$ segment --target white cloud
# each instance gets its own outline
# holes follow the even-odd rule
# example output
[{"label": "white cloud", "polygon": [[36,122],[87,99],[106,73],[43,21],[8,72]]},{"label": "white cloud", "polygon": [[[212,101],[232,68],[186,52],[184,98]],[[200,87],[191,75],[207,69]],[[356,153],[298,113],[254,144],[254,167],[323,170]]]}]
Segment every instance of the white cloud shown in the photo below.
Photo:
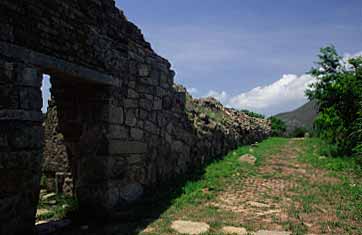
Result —
[{"label": "white cloud", "polygon": [[304,104],[307,100],[305,96],[305,91],[309,84],[310,84],[316,80],[311,75],[305,75],[299,76],[292,74],[282,75],[282,78],[271,84],[263,87],[259,86],[247,92],[242,93],[227,100],[227,105],[239,109],[247,109],[269,115],[275,114],[280,112],[289,111],[292,109],[296,108],[300,105]]},{"label": "white cloud", "polygon": [[192,95],[194,95],[198,93],[199,92],[197,88],[191,87],[192,88],[187,88],[187,91]]},{"label": "white cloud", "polygon": [[295,107],[306,102],[305,90],[310,83],[314,81],[313,77],[309,75],[305,75],[299,76],[291,74],[283,75],[283,77],[277,81],[269,85],[262,87],[257,87],[245,93],[243,93],[231,98],[229,101],[230,106],[241,109],[249,109],[255,111],[261,112],[265,114],[270,114],[276,112],[288,111],[291,107]]},{"label": "white cloud", "polygon": [[362,56],[362,51],[352,54],[347,53],[345,54],[344,55],[341,61],[342,67],[343,68],[348,70],[352,68],[352,66],[353,65],[349,64],[349,60],[356,57]]},{"label": "white cloud", "polygon": [[227,102],[228,96],[228,95],[225,91],[219,92],[212,90],[211,90],[207,93],[206,97],[213,97],[223,103]]}]

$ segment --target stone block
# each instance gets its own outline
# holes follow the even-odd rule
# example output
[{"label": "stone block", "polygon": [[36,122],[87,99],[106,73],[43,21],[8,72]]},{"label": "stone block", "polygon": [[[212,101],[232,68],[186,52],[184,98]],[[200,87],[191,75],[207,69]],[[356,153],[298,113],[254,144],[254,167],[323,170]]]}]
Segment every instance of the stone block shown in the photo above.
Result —
[{"label": "stone block", "polygon": [[127,159],[128,164],[133,165],[133,164],[137,164],[143,161],[144,161],[145,157],[145,155],[141,154],[132,154],[128,156]]},{"label": "stone block", "polygon": [[162,110],[162,100],[161,98],[157,98],[157,97],[154,99],[153,110]]},{"label": "stone block", "polygon": [[[15,85],[9,83],[7,84],[0,84],[0,109],[18,109],[19,107],[19,96],[18,92],[19,92]],[[0,78],[1,80],[1,76]]]},{"label": "stone block", "polygon": [[17,121],[30,121],[41,122],[43,119],[43,114],[40,112],[35,111],[15,110],[0,110],[0,120],[4,120],[8,121],[12,120]]},{"label": "stone block", "polygon": [[0,133],[0,147],[7,147],[8,145],[7,135],[4,133]]},{"label": "stone block", "polygon": [[125,141],[115,140],[111,140],[109,144],[109,152],[111,155],[126,154],[142,154],[147,152],[147,144],[142,142],[132,141]]},{"label": "stone block", "polygon": [[173,104],[172,99],[170,96],[166,96],[162,98],[162,105],[163,109],[168,110],[170,110],[171,109]]},{"label": "stone block", "polygon": [[168,95],[168,94],[167,90],[160,87],[157,87],[156,90],[156,96],[160,97],[161,98],[167,95]]},{"label": "stone block", "polygon": [[138,108],[138,100],[134,99],[125,99],[124,101],[124,105],[125,109],[136,108]]},{"label": "stone block", "polygon": [[149,121],[146,121],[145,124],[145,130],[155,135],[159,135],[160,133],[160,128],[156,125],[153,123]]},{"label": "stone block", "polygon": [[125,176],[127,172],[127,170],[128,164],[126,159],[125,158],[125,157],[114,156],[114,157],[109,158],[108,163],[108,167],[107,171],[108,175],[108,178],[113,179],[123,179]]},{"label": "stone block", "polygon": [[125,127],[126,126],[116,125],[110,125],[109,127],[108,138],[113,139],[127,139],[129,136],[129,128]]},{"label": "stone block", "polygon": [[109,122],[116,124],[123,124],[124,120],[124,115],[123,108],[118,106],[110,105],[110,111],[109,118]]},{"label": "stone block", "polygon": [[144,94],[149,94],[154,95],[155,91],[154,87],[152,86],[147,85],[140,83],[138,83],[136,87],[136,89],[139,93]]},{"label": "stone block", "polygon": [[139,98],[139,94],[133,89],[128,89],[128,96],[127,94],[128,98],[132,99],[136,99]]},{"label": "stone block", "polygon": [[153,106],[152,101],[151,101],[147,99],[141,99],[140,102],[140,108],[145,109],[143,110],[151,111]]},{"label": "stone block", "polygon": [[161,72],[160,75],[160,83],[162,87],[169,87],[169,78],[165,72]]},{"label": "stone block", "polygon": [[128,203],[132,203],[138,200],[143,194],[143,186],[138,183],[132,183],[125,186],[120,189],[120,197],[125,201]]},{"label": "stone block", "polygon": [[8,138],[9,144],[12,148],[17,149],[29,149],[27,148],[37,149],[41,148],[43,145],[43,137],[44,135],[43,128],[38,126],[39,127],[22,127],[16,128],[8,134]]},{"label": "stone block", "polygon": [[14,83],[14,69],[15,65],[12,63],[1,63],[0,66],[0,84],[2,83],[6,84],[10,83]]},{"label": "stone block", "polygon": [[142,77],[148,77],[150,74],[150,69],[149,65],[143,64],[139,64],[138,67],[138,75]]},{"label": "stone block", "polygon": [[43,154],[40,150],[38,151],[19,151],[15,152],[5,153],[4,152],[0,153],[0,168],[9,169],[19,169],[28,170],[31,172],[35,172],[41,170],[42,158]]},{"label": "stone block", "polygon": [[136,112],[138,111],[134,109],[130,109],[126,111],[126,118],[125,123],[127,126],[134,127],[136,125],[137,121],[137,117]]},{"label": "stone block", "polygon": [[135,128],[131,128],[131,138],[133,138],[135,140],[140,140],[142,139],[144,135],[144,131],[141,129]]},{"label": "stone block", "polygon": [[29,68],[22,66],[18,66],[17,71],[17,84],[23,86],[27,86],[37,88],[39,89],[41,87],[42,83],[42,77],[41,73],[38,72],[37,69],[33,68]]},{"label": "stone block", "polygon": [[20,109],[28,110],[32,110],[37,111],[41,109],[43,104],[41,90],[40,92],[40,87],[38,88],[29,88],[21,87],[23,88],[19,88],[19,95],[20,105]]}]

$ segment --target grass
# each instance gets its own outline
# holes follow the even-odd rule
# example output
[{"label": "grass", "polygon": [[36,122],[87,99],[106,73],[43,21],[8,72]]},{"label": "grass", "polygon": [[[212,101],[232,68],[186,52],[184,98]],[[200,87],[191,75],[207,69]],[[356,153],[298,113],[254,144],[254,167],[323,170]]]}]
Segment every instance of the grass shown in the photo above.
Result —
[{"label": "grass", "polygon": [[324,169],[329,170],[333,172],[350,172],[357,175],[362,176],[362,166],[359,162],[357,158],[351,157],[332,157],[334,151],[334,147],[325,143],[325,142],[320,139],[316,138],[309,138],[304,141],[305,153],[300,159],[301,161],[306,162],[310,164],[315,167]]},{"label": "grass", "polygon": [[[256,147],[245,146],[231,152],[221,160],[214,161],[206,167],[201,178],[189,181],[182,187],[180,195],[171,201],[171,206],[151,226],[158,229],[153,233],[146,234],[175,234],[169,227],[173,220],[178,219],[187,219],[197,221],[205,221],[209,223],[211,227],[210,232],[205,234],[218,234],[221,227],[227,225],[239,226],[242,225],[238,222],[238,217],[235,213],[221,210],[207,204],[214,199],[217,195],[231,185],[238,187],[242,186],[238,183],[245,178],[252,177],[257,175],[257,168],[262,162],[264,158],[271,154],[278,152],[281,146],[289,141],[283,138],[271,138],[261,143]],[[257,158],[256,165],[252,165],[238,161],[241,156],[250,152]]]},{"label": "grass", "polygon": [[[293,235],[316,234],[362,234],[362,171],[356,159],[346,158],[328,158],[323,154],[329,151],[327,146],[320,140],[315,138],[300,139],[270,138],[255,146],[245,146],[232,151],[222,158],[212,161],[205,167],[184,178],[172,181],[169,185],[149,192],[148,199],[136,206],[132,206],[131,210],[135,215],[134,219],[128,214],[127,222],[116,222],[116,226],[112,225],[114,234],[147,235],[176,235],[177,233],[171,229],[171,222],[181,219],[208,223],[211,229],[203,235],[222,235],[221,230],[223,226],[243,227],[250,231],[268,228],[262,220],[250,221],[243,217],[239,213],[232,210],[223,209],[213,204],[224,193],[244,192],[244,180],[249,179],[253,182],[286,182],[287,185],[280,195],[276,193],[255,191],[256,201],[265,202],[271,201],[276,204],[281,205],[287,216],[284,220],[279,215],[271,215],[269,224],[278,224],[280,229],[291,231]],[[240,162],[239,157],[248,153],[254,155],[257,160],[255,165]],[[64,212],[55,208],[53,217],[63,216]],[[287,173],[291,170],[306,170],[303,174]],[[317,226],[318,232],[312,231],[308,223],[312,223]],[[67,202],[59,197],[59,205]],[[288,203],[283,204],[286,198],[290,199]],[[268,168],[268,164],[272,164],[273,168]],[[288,165],[285,161],[290,161],[291,166]],[[294,167],[298,165],[300,169]]]},{"label": "grass", "polygon": [[337,220],[333,221],[321,222],[321,225],[324,231],[338,229],[345,232],[344,234],[362,234],[362,228],[358,226],[355,222],[362,222],[362,173],[361,166],[355,158],[337,157],[326,157],[324,154],[329,152],[331,147],[326,144],[321,140],[316,138],[305,139],[302,145],[304,149],[303,153],[299,157],[299,161],[309,164],[315,168],[326,170],[328,172],[328,176],[336,178],[340,181],[333,183],[305,183],[302,192],[307,192],[307,194],[300,194],[297,196],[302,203],[306,213],[310,213],[312,208],[318,208],[318,205],[328,204],[334,211]]},{"label": "grass", "polygon": [[[48,210],[48,212],[37,216],[37,220],[39,221],[46,220],[46,221],[63,219],[64,218],[75,212],[78,208],[78,204],[76,199],[75,198],[63,195],[55,195],[57,196],[51,198],[48,200],[40,200],[38,205],[38,209],[43,209]],[[55,204],[50,202],[53,201],[55,202]]]},{"label": "grass", "polygon": [[[256,148],[252,148],[248,146],[241,147],[236,150],[229,153],[226,157],[221,160],[215,161],[206,167],[204,175],[200,180],[187,182],[185,186],[182,189],[183,192],[181,196],[174,200],[173,204],[174,204],[176,208],[181,208],[187,205],[193,205],[213,199],[217,193],[224,190],[227,185],[237,182],[242,178],[256,175],[256,169],[266,155],[274,153],[278,150],[281,145],[286,143],[288,140],[281,138],[272,138],[265,141]],[[239,157],[247,153],[251,153],[258,159],[255,166],[246,163],[242,163],[239,161]],[[209,193],[204,193],[206,188]]]}]

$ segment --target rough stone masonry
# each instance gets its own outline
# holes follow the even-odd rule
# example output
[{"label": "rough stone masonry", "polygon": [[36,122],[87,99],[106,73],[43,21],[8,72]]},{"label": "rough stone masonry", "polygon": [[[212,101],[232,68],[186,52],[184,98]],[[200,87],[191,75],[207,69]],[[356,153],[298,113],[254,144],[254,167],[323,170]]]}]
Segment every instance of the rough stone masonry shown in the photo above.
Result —
[{"label": "rough stone masonry", "polygon": [[[245,120],[251,125],[245,128],[238,122],[228,123],[224,129],[196,111],[186,112],[186,92],[174,86],[174,75],[169,62],[156,54],[144,39],[139,29],[128,21],[112,0],[0,0],[0,234],[31,234],[34,229],[35,212],[38,200],[44,141],[41,89],[42,75],[46,73],[51,76],[52,98],[56,105],[59,131],[63,136],[67,154],[70,158],[76,193],[81,211],[95,210],[100,214],[113,216],[138,199],[147,187],[152,187],[203,164],[206,160],[225,153],[238,145],[257,141],[269,135],[270,129],[266,122]],[[234,119],[244,120],[232,110],[223,110]],[[199,127],[200,122],[208,127]]]}]

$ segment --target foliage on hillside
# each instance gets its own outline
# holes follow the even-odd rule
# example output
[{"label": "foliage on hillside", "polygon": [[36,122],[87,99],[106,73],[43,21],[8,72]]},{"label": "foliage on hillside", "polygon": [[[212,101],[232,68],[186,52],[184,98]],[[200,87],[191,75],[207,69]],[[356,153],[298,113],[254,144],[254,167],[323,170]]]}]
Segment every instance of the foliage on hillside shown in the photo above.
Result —
[{"label": "foliage on hillside", "polygon": [[271,123],[272,132],[272,136],[284,136],[287,129],[285,122],[280,119],[276,117],[272,116],[273,117],[269,117],[268,119]]},{"label": "foliage on hillside", "polygon": [[315,118],[317,117],[318,113],[318,106],[314,100],[313,100],[294,110],[289,112],[281,113],[274,116],[278,118],[285,122],[287,127],[287,131],[286,131],[288,136],[294,136],[297,134],[302,130],[304,130],[304,132],[312,133],[314,128],[313,129]]},{"label": "foliage on hillside", "polygon": [[319,135],[330,143],[336,145],[338,154],[343,155],[362,154],[362,136],[361,132],[362,122],[361,116],[362,110],[362,57],[358,57],[349,59],[348,63],[343,62],[342,57],[339,56],[334,46],[328,46],[320,50],[319,59],[317,63],[317,67],[311,70],[310,74],[316,77],[317,81],[309,87],[306,93],[310,100],[316,100],[319,106],[319,114],[315,123]]}]

